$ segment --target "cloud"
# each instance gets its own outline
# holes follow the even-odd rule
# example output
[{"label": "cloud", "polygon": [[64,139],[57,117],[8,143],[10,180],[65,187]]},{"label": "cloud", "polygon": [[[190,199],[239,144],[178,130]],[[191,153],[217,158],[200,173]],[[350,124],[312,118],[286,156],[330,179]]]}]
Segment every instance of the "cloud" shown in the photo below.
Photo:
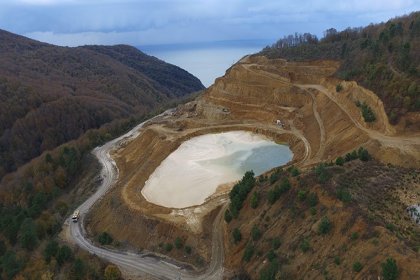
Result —
[{"label": "cloud", "polygon": [[267,38],[274,39],[293,32],[311,32],[320,35],[322,31],[330,27],[341,29],[351,26],[359,26],[381,21],[420,9],[420,1],[408,0],[348,0],[344,1],[312,0],[297,1],[293,0],[280,1],[276,0],[146,0],[26,0],[8,1],[0,0],[0,28],[59,45],[77,45],[94,43],[113,44],[119,43],[142,44],[156,44],[182,42],[200,42],[233,39],[250,39]]},{"label": "cloud", "polygon": [[[76,1],[68,0],[18,0],[13,2],[16,4],[19,5],[57,5],[67,3],[75,2]],[[9,3],[12,1],[0,1],[3,2]]]},{"label": "cloud", "polygon": [[416,3],[412,0],[365,0],[363,1],[357,0],[337,1],[323,0],[302,0],[297,3],[296,1],[260,1],[256,2],[248,7],[250,12],[277,12],[283,10],[283,11],[302,12],[337,12],[362,13],[384,11],[389,11],[409,8]]}]

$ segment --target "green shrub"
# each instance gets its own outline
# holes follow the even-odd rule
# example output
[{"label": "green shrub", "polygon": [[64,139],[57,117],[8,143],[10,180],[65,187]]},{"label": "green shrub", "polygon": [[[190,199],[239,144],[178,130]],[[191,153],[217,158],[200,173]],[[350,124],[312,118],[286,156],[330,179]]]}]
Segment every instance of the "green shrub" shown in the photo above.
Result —
[{"label": "green shrub", "polygon": [[279,238],[278,237],[274,237],[276,238],[273,238],[271,242],[272,246],[273,249],[276,250],[281,246],[281,242]]},{"label": "green shrub", "polygon": [[56,260],[57,258],[57,262],[60,266],[62,265],[66,262],[70,261],[73,257],[73,253],[71,249],[71,248],[66,245],[64,245],[58,250]]},{"label": "green shrub", "polygon": [[233,239],[235,244],[239,243],[242,239],[242,235],[239,229],[240,228],[235,228],[232,233]]},{"label": "green shrub", "polygon": [[395,259],[391,258],[388,258],[385,262],[381,264],[382,270],[382,275],[384,280],[396,280],[398,277],[399,273],[397,265]]},{"label": "green shrub", "polygon": [[291,186],[290,181],[286,178],[284,178],[280,184],[275,186],[268,192],[267,197],[268,200],[270,204],[274,204],[280,197],[282,194],[290,190]]},{"label": "green shrub", "polygon": [[260,196],[258,192],[253,192],[250,203],[251,208],[255,209],[257,208],[259,204]]},{"label": "green shrub", "polygon": [[245,200],[246,200],[247,196],[252,189],[255,185],[256,182],[253,171],[247,171],[244,175],[240,182],[234,185],[234,186],[229,194],[230,199],[230,203],[229,208],[232,217],[237,218]]},{"label": "green shrub", "polygon": [[299,190],[297,195],[299,200],[302,201],[304,201],[305,200],[307,196],[307,192],[303,190]]},{"label": "green shrub", "polygon": [[292,177],[295,177],[300,175],[300,173],[299,169],[293,166],[291,167],[290,168],[290,173]]},{"label": "green shrub", "polygon": [[350,152],[352,153],[347,153],[345,156],[345,161],[348,162],[354,160],[358,158],[357,151],[353,150],[355,151]]},{"label": "green shrub", "polygon": [[242,259],[247,262],[249,262],[251,259],[254,253],[255,249],[253,245],[249,244],[245,247],[244,254]]},{"label": "green shrub", "polygon": [[339,188],[336,194],[338,199],[346,203],[350,202],[352,199],[352,197],[348,190],[344,188]]},{"label": "green shrub", "polygon": [[56,257],[57,253],[59,249],[59,246],[57,242],[53,240],[51,241],[49,241],[46,246],[43,253],[45,261],[48,263],[49,263],[52,257]]},{"label": "green shrub", "polygon": [[174,243],[176,248],[179,249],[181,249],[183,246],[183,242],[181,238],[179,237],[176,238]]},{"label": "green shrub", "polygon": [[280,265],[277,259],[275,259],[271,262],[260,271],[259,276],[259,280],[275,280],[279,269]]},{"label": "green shrub", "polygon": [[353,232],[350,237],[352,239],[350,240],[355,240],[359,238],[359,233],[357,232]]},{"label": "green shrub", "polygon": [[290,181],[289,182],[288,178],[284,178],[281,183],[280,186],[280,190],[281,194],[282,194],[290,190],[291,186]]},{"label": "green shrub", "polygon": [[258,182],[261,183],[265,183],[263,182],[267,181],[268,177],[267,179],[267,176],[262,175],[258,177]]},{"label": "green shrub", "polygon": [[260,239],[262,234],[260,228],[259,230],[258,226],[254,225],[251,230],[251,236],[254,241],[256,241]]},{"label": "green shrub", "polygon": [[341,263],[340,257],[339,256],[335,256],[334,258],[334,262],[336,265],[340,265]]},{"label": "green shrub", "polygon": [[278,185],[277,185],[273,187],[268,191],[267,196],[268,201],[271,205],[273,204],[279,199],[280,195],[280,190]]},{"label": "green shrub", "polygon": [[32,251],[37,246],[38,242],[38,238],[36,230],[35,224],[32,218],[26,218],[22,223],[20,230],[20,234],[19,239],[21,246],[27,250]]},{"label": "green shrub", "polygon": [[270,249],[266,256],[266,257],[271,263],[275,258],[276,260],[277,256],[273,249]]},{"label": "green shrub", "polygon": [[358,260],[357,262],[353,263],[353,266],[352,267],[355,272],[360,272],[362,270],[363,266]]},{"label": "green shrub", "polygon": [[2,240],[0,240],[0,257],[4,255],[7,249],[5,242]]},{"label": "green shrub", "polygon": [[98,237],[98,242],[102,245],[108,245],[112,243],[113,242],[113,238],[112,237],[109,233],[105,232],[102,232]]},{"label": "green shrub", "polygon": [[187,254],[191,254],[192,250],[191,246],[186,245],[184,248],[184,250]]},{"label": "green shrub", "polygon": [[360,103],[358,100],[356,103],[357,108],[358,107],[359,107],[362,113],[363,119],[364,117],[365,122],[374,122],[376,119],[376,117],[373,111],[369,105],[368,105],[364,102]]},{"label": "green shrub", "polygon": [[82,259],[78,258],[74,261],[71,271],[72,276],[73,274],[73,279],[79,280],[84,279],[86,279],[86,265],[84,261]]},{"label": "green shrub", "polygon": [[343,86],[341,84],[337,84],[336,87],[336,92],[339,92],[343,90]]},{"label": "green shrub", "polygon": [[166,252],[170,252],[173,248],[173,244],[171,243],[166,243],[164,246],[164,248]]},{"label": "green shrub", "polygon": [[391,223],[387,223],[386,226],[386,227],[389,231],[394,232],[395,228],[395,225]]},{"label": "green shrub", "polygon": [[232,219],[232,216],[229,210],[227,209],[224,214],[224,218],[227,223],[230,223]]},{"label": "green shrub", "polygon": [[269,180],[270,184],[272,184],[276,182],[280,177],[280,175],[282,172],[282,170],[280,169],[278,169],[274,171],[270,176]]},{"label": "green shrub", "polygon": [[340,157],[337,158],[335,162],[336,165],[342,166],[345,162],[344,158],[340,156]]},{"label": "green shrub", "polygon": [[327,216],[323,216],[325,217],[322,217],[321,221],[318,227],[318,232],[321,234],[328,234],[330,231],[332,227],[332,223],[331,222]]},{"label": "green shrub", "polygon": [[307,252],[310,248],[310,244],[308,239],[304,238],[301,242],[300,244],[300,248],[302,251],[303,252]]},{"label": "green shrub", "polygon": [[327,182],[330,178],[331,176],[327,170],[326,169],[326,165],[323,163],[322,163],[315,167],[315,173],[317,176],[318,182],[322,184]]},{"label": "green shrub", "polygon": [[7,277],[7,279],[14,279],[14,276],[21,271],[21,270],[24,266],[24,265],[23,261],[16,257],[16,253],[12,251],[7,251],[3,257],[2,258],[0,264],[0,266],[3,272]]},{"label": "green shrub", "polygon": [[311,207],[310,210],[311,215],[313,216],[317,214],[317,209],[313,207]]},{"label": "green shrub", "polygon": [[82,259],[78,258],[74,261],[74,262],[72,266],[71,273],[73,277],[72,279],[79,280],[79,279],[83,279],[86,274],[86,265]]},{"label": "green shrub", "polygon": [[345,156],[344,160],[347,162],[357,159],[359,159],[363,161],[369,161],[371,158],[371,156],[367,150],[362,147],[361,146],[358,150],[354,150],[350,153],[347,153]]},{"label": "green shrub", "polygon": [[308,195],[308,203],[310,207],[315,207],[318,203],[319,200],[317,194],[313,192]]},{"label": "green shrub", "polygon": [[364,161],[368,161],[372,158],[371,157],[368,151],[362,147],[360,147],[357,152],[357,155],[360,160]]}]

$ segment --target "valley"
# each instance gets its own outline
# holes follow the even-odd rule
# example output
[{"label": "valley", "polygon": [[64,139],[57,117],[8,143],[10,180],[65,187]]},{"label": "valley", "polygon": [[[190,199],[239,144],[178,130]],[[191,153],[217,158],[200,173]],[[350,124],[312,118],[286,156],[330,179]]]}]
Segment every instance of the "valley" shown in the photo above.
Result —
[{"label": "valley", "polygon": [[87,1],[26,0],[0,2],[0,215],[0,280],[91,280],[212,279],[216,280],[343,279],[420,280],[420,4],[410,1],[380,5],[373,0],[355,4],[342,2],[281,3],[277,1],[168,1]]},{"label": "valley", "polygon": [[[141,191],[146,181],[163,160],[187,140],[202,135],[231,131],[248,131],[265,136],[277,143],[287,143],[293,152],[293,160],[287,165],[296,167],[304,172],[302,180],[307,177],[311,169],[323,162],[334,162],[336,158],[364,146],[375,160],[401,168],[411,170],[420,166],[420,138],[418,133],[402,131],[389,124],[381,101],[371,92],[352,82],[346,82],[331,77],[339,65],[334,61],[294,62],[248,55],[232,67],[196,100],[178,107],[162,116],[152,119],[126,135],[102,147],[104,164],[115,171],[106,171],[100,190],[108,192],[95,203],[91,202],[92,209],[85,216],[86,234],[92,238],[103,232],[107,232],[120,243],[119,250],[132,252],[141,247],[141,254],[125,253],[117,257],[116,248],[99,249],[84,239],[78,240],[84,231],[72,224],[70,239],[103,257],[119,264],[128,275],[146,273],[162,278],[168,277],[177,271],[182,278],[220,279],[233,276],[238,266],[243,266],[241,259],[245,244],[237,248],[230,243],[229,233],[234,229],[222,220],[228,201],[228,195],[232,184],[222,186],[201,205],[179,209],[163,207],[149,202],[142,196]],[[417,254],[401,243],[394,243],[408,251],[398,263],[404,267],[404,275],[416,275],[418,267],[409,260]],[[403,197],[419,195],[418,171],[414,171],[413,179],[397,199],[398,203],[409,203]],[[356,105],[357,101],[367,103],[378,117],[375,123],[366,123]],[[312,191],[316,192],[324,208],[337,207],[334,199],[320,189],[315,181]],[[193,253],[183,253],[183,249],[167,249],[166,244],[171,244],[176,237],[182,240],[182,246],[193,248]],[[251,268],[265,263],[256,259],[247,270],[252,275]],[[345,220],[350,210],[344,206],[340,218]],[[239,226],[248,233],[250,220]],[[297,268],[292,266],[289,275],[297,274]],[[381,231],[381,238],[388,238],[389,233]],[[344,88],[339,92],[335,91],[337,83]],[[409,234],[415,234],[416,229],[410,226]],[[288,220],[278,220],[276,228]],[[279,126],[276,120],[280,120],[285,125]],[[394,255],[401,254],[391,248]],[[298,223],[297,228],[307,228]],[[240,219],[231,223],[238,225]],[[308,270],[305,274],[315,276]],[[102,195],[97,195],[92,200],[98,199]],[[251,210],[244,210],[245,216]],[[266,190],[261,189],[263,197]],[[331,210],[323,210],[326,214]],[[346,164],[346,169],[352,166]]]},{"label": "valley", "polygon": [[[0,213],[0,279],[11,279],[18,277],[26,279],[44,279],[68,277],[93,278],[104,274],[108,264],[103,260],[60,240],[58,236],[63,223],[71,212],[92,194],[100,179],[96,175],[100,165],[89,151],[126,132],[140,122],[190,98],[204,87],[198,79],[181,68],[164,62],[127,45],[103,46],[63,47],[37,41],[0,29]],[[117,267],[110,265],[111,271]]]}]

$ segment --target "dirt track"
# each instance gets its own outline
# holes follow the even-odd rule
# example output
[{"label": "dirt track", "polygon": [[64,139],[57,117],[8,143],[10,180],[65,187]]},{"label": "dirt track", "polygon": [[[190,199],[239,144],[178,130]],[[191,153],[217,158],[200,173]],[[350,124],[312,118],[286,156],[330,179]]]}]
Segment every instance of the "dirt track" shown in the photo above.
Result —
[{"label": "dirt track", "polygon": [[[288,81],[283,77],[275,73],[270,72],[269,68],[265,68],[253,61],[249,61],[250,57],[244,57],[238,66],[253,74],[276,80],[281,84],[298,87],[304,90],[311,98],[313,103],[312,107],[313,111],[313,115],[316,119],[320,130],[320,146],[312,162],[318,161],[322,158],[325,148],[325,130],[322,119],[317,112],[317,102],[313,92],[325,95],[340,108],[340,113],[348,117],[354,126],[359,129],[362,133],[366,133],[371,140],[378,141],[385,149],[388,148],[399,150],[402,155],[411,155],[416,162],[413,166],[420,166],[420,133],[408,135],[398,135],[393,127],[390,125],[381,103],[377,109],[378,113],[379,122],[383,123],[383,131],[370,128],[361,120],[359,111],[355,112],[349,110],[350,105],[354,107],[349,100],[345,100],[341,95],[334,90],[325,87],[325,78],[320,79],[320,84],[304,83],[301,81],[294,82],[290,80]],[[302,69],[313,66],[301,66]],[[286,66],[289,63],[283,60],[283,62]],[[354,116],[357,114],[359,117]]]},{"label": "dirt track", "polygon": [[[379,120],[385,124],[380,130],[369,127],[361,121],[358,110],[349,111],[349,107],[353,106],[351,102],[342,98],[337,98],[337,93],[326,87],[324,79],[317,84],[312,83],[318,78],[315,74],[293,82],[275,72],[269,72],[264,65],[254,61],[248,62],[246,58],[233,68],[233,77],[225,77],[208,90],[190,117],[190,110],[180,110],[180,116],[170,116],[165,122],[152,125],[146,129],[157,131],[156,136],[172,143],[174,147],[189,137],[217,131],[240,130],[262,131],[269,135],[288,135],[297,139],[301,144],[301,148],[294,151],[296,159],[295,164],[303,167],[313,165],[326,160],[331,160],[362,145],[373,147],[372,152],[379,156],[385,155],[391,158],[396,154],[403,158],[407,155],[412,156],[401,163],[408,162],[420,166],[420,135],[396,135],[386,120]],[[122,144],[130,146],[136,145],[136,141],[141,138],[144,131],[140,132],[141,124],[129,133],[98,148],[94,152],[103,166],[102,175],[103,181],[98,191],[80,207],[82,218],[79,224],[70,224],[70,230],[72,241],[85,249],[119,265],[125,271],[131,275],[149,275],[161,279],[173,279],[177,277],[184,279],[221,279],[223,275],[223,261],[224,257],[221,210],[215,221],[211,234],[212,241],[210,266],[201,274],[183,269],[179,263],[147,254],[138,254],[114,251],[97,247],[88,240],[83,225],[83,218],[97,201],[98,212],[106,205],[100,202],[109,189],[118,182],[118,167],[109,153]],[[148,212],[150,208],[156,209],[154,205],[149,205],[139,196],[138,185],[147,179],[147,173],[129,172],[132,178],[128,178],[118,191],[122,193],[122,199],[127,208],[142,214],[156,214],[165,221],[164,214],[157,214],[161,209]],[[287,91],[294,87],[299,90],[294,94],[287,94],[283,96],[273,93],[273,89],[283,88]],[[169,122],[186,124],[186,129],[169,128],[165,125]],[[288,126],[284,129],[272,123],[279,116]],[[326,108],[318,106],[331,101],[334,106]],[[121,160],[128,156],[119,151],[116,156]],[[323,71],[329,73],[333,67],[327,65]],[[217,107],[229,108],[228,115]],[[273,100],[264,99],[264,95],[272,96]],[[237,80],[241,75],[245,76],[244,81]],[[259,76],[261,81],[248,78]],[[141,171],[141,167],[134,163],[135,168]],[[155,169],[160,162],[153,162]],[[248,99],[240,99],[241,94]],[[166,149],[165,155],[172,150]],[[119,236],[116,231],[113,236]],[[253,96],[256,91],[259,95]]]},{"label": "dirt track", "polygon": [[352,121],[355,126],[367,134],[370,138],[379,142],[384,146],[399,149],[403,153],[417,155],[416,157],[419,161],[420,159],[419,149],[420,145],[420,134],[410,135],[411,136],[391,135],[387,135],[390,133],[382,133],[368,128],[363,125],[350,114],[340,102],[339,103],[332,93],[322,85],[299,85],[299,87],[307,89],[314,89],[321,93],[325,95],[336,104],[341,108],[342,112],[346,114]]},{"label": "dirt track", "polygon": [[84,226],[84,218],[93,205],[105,195],[114,184],[118,178],[118,169],[110,155],[110,152],[119,146],[122,142],[127,141],[139,135],[139,131],[146,122],[143,122],[128,133],[97,148],[92,151],[102,165],[101,176],[103,180],[97,191],[86,201],[78,208],[80,212],[81,217],[78,223],[72,223],[70,217],[66,222],[65,227],[70,241],[85,250],[120,266],[124,272],[132,277],[141,277],[146,275],[158,279],[173,279],[178,276],[181,279],[221,279],[223,274],[223,261],[224,257],[221,224],[224,208],[222,208],[215,220],[215,224],[212,235],[213,242],[212,249],[212,259],[207,270],[200,274],[187,270],[181,265],[148,252],[140,254],[132,252],[122,252],[99,247],[94,244],[87,236]]}]

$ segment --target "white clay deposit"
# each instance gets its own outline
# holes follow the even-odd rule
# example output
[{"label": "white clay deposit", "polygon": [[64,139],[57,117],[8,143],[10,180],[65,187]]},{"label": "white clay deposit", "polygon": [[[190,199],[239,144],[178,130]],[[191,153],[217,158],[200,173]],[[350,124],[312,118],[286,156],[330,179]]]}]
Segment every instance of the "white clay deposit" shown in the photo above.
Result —
[{"label": "white clay deposit", "polygon": [[233,131],[231,132],[205,135],[193,138],[181,144],[179,148],[169,155],[151,175],[142,190],[142,194],[147,201],[161,206],[173,208],[183,208],[201,204],[214,193],[219,185],[239,180],[247,170],[252,170],[257,175],[288,162],[292,159],[293,155],[288,146],[277,144],[260,135],[242,131]]}]

